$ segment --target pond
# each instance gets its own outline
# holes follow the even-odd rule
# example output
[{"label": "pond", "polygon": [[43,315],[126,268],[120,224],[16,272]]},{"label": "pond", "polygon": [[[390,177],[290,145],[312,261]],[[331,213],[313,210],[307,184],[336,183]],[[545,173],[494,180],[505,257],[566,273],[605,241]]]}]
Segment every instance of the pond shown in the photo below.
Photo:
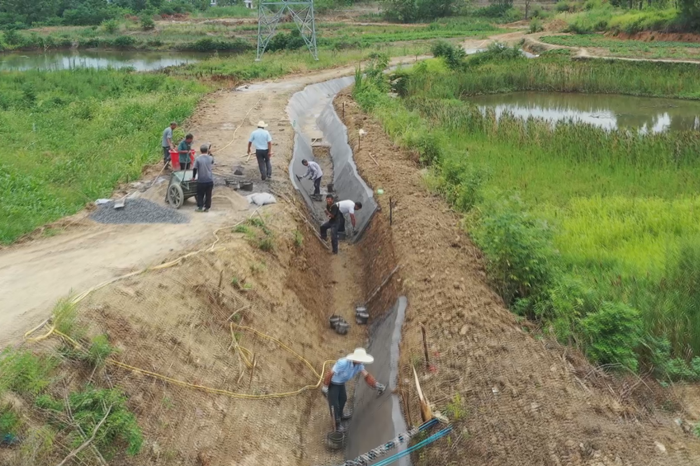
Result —
[{"label": "pond", "polygon": [[80,68],[93,68],[97,69],[110,68],[123,68],[130,67],[138,71],[151,71],[167,67],[196,62],[207,58],[211,54],[201,53],[171,52],[94,51],[55,51],[44,53],[31,52],[0,54],[0,71],[17,70],[21,71],[30,70],[60,70]]},{"label": "pond", "polygon": [[470,98],[482,111],[492,109],[498,118],[505,112],[524,119],[530,117],[540,118],[553,122],[568,120],[586,123],[606,129],[625,129],[636,130],[642,133],[689,130],[700,130],[700,102],[683,100],[611,95],[565,93],[545,93],[534,92],[526,93],[497,94]]}]

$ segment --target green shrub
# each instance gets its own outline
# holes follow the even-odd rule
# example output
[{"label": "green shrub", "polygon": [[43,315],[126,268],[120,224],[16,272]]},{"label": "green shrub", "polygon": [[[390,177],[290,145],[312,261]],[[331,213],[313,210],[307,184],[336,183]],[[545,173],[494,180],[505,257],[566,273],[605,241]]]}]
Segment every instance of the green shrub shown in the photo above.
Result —
[{"label": "green shrub", "polygon": [[51,382],[51,373],[59,363],[53,358],[38,356],[26,350],[16,350],[6,349],[0,355],[0,392],[4,389],[11,390],[18,394],[27,396],[36,396],[48,387]]},{"label": "green shrub", "polygon": [[155,23],[150,15],[145,14],[140,17],[140,22],[141,28],[145,31],[149,31],[155,29]]},{"label": "green shrub", "polygon": [[0,439],[6,435],[15,436],[17,435],[17,431],[20,425],[20,420],[18,415],[14,412],[12,410],[11,406],[8,404],[1,408],[0,409]]},{"label": "green shrub", "polygon": [[515,197],[509,199],[492,201],[482,209],[482,216],[473,233],[476,241],[486,257],[487,271],[495,289],[508,305],[517,305],[520,313],[530,318],[535,318],[534,303],[541,298],[549,287],[555,274],[556,255],[551,242],[551,230],[545,223],[528,213],[520,200]]},{"label": "green shrub", "polygon": [[241,39],[236,39],[227,41],[225,40],[220,40],[207,37],[198,40],[192,43],[187,44],[182,47],[182,50],[200,52],[207,52],[224,51],[237,53],[241,53],[252,49],[254,47],[251,44]]},{"label": "green shrub", "polygon": [[117,32],[119,28],[120,24],[116,19],[108,19],[110,20],[103,21],[101,25],[102,29],[106,32],[110,34],[113,34]]},{"label": "green shrub", "polygon": [[583,318],[580,323],[582,332],[585,338],[585,352],[594,361],[600,364],[619,364],[634,371],[639,367],[635,351],[641,343],[641,336],[642,320],[638,311],[622,303],[603,302],[598,311],[590,314]]},{"label": "green shrub", "polygon": [[113,41],[114,46],[120,48],[129,48],[134,47],[137,41],[134,37],[130,36],[120,36],[116,38]]},{"label": "green shrub", "polygon": [[262,251],[269,252],[274,250],[274,241],[272,237],[268,236],[266,236],[259,241],[258,246]]},{"label": "green shrub", "polygon": [[294,243],[297,248],[299,248],[303,246],[303,244],[304,238],[302,233],[298,229],[294,231]]},{"label": "green shrub", "polygon": [[107,335],[102,334],[94,337],[86,355],[85,356],[86,360],[95,367],[103,367],[107,359],[116,351],[110,344]]},{"label": "green shrub", "polygon": [[7,29],[3,34],[3,40],[7,45],[14,46],[18,46],[23,44],[23,36],[17,31],[13,29]]},{"label": "green shrub", "polygon": [[432,54],[436,57],[442,58],[450,69],[455,70],[463,69],[465,64],[466,51],[460,46],[456,46],[445,41],[438,41],[432,46],[431,50]]},{"label": "green shrub", "polygon": [[524,17],[524,13],[522,10],[515,8],[510,8],[506,10],[503,16],[503,20],[508,23],[522,20]]},{"label": "green shrub", "polygon": [[529,31],[531,33],[535,33],[543,31],[544,29],[542,22],[538,18],[534,17],[533,18],[530,22]]},{"label": "green shrub", "polygon": [[[99,389],[89,385],[84,390],[69,393],[68,400],[74,419],[84,432],[93,432],[96,426],[106,415],[106,419],[95,438],[94,443],[105,456],[110,457],[118,451],[124,450],[131,456],[138,454],[143,444],[143,435],[134,415],[130,411],[126,404],[126,396],[117,389]],[[49,396],[44,396],[37,399],[36,405],[43,409],[51,410],[64,414],[64,403]],[[84,439],[75,431],[72,435],[75,443],[80,444]]]}]

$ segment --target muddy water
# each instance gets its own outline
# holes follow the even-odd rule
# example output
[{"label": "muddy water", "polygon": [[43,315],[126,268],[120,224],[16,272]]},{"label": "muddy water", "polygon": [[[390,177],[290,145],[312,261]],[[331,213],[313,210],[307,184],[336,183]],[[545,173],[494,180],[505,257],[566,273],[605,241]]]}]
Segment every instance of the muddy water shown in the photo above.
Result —
[{"label": "muddy water", "polygon": [[131,52],[109,51],[55,51],[46,53],[31,52],[0,54],[0,71],[53,70],[62,70],[80,68],[104,69],[109,68],[126,68],[130,67],[138,71],[150,71],[183,64],[196,62],[206,58],[211,54],[199,53],[165,52]]},{"label": "muddy water", "polygon": [[606,129],[614,129],[619,128],[637,130],[643,133],[688,130],[700,130],[700,102],[680,100],[611,95],[574,94],[554,93],[512,93],[473,97],[469,99],[483,109],[493,109],[498,118],[505,112],[524,119],[531,117],[542,118],[552,122],[567,120],[587,123]]}]

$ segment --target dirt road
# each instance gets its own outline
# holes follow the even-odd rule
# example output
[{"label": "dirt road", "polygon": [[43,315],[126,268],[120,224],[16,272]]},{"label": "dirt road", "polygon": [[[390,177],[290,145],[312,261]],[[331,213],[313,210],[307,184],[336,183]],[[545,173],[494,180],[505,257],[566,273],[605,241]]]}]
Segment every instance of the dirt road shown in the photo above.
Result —
[{"label": "dirt road", "polygon": [[[223,225],[236,222],[244,213],[245,204],[237,193],[226,188],[217,188],[214,194],[229,196],[215,198],[212,210],[206,216],[193,214],[193,199],[182,210],[192,219],[188,224],[112,225],[98,224],[89,220],[86,211],[77,215],[78,222],[60,235],[10,247],[0,252],[0,293],[4,297],[0,306],[0,346],[16,340],[22,333],[48,317],[56,301],[72,292],[78,293],[112,278],[177,257],[179,252],[197,244],[213,241],[213,232]],[[251,179],[258,180],[255,157],[246,158],[247,138],[259,119],[269,122],[273,138],[290,131],[285,109],[291,95],[310,84],[352,74],[354,67],[343,67],[302,75],[293,75],[281,79],[257,83],[242,91],[223,90],[206,97],[186,128],[195,134],[195,147],[204,142],[212,142],[219,175],[231,175],[234,166],[242,165]],[[287,179],[286,162],[276,164],[272,184]],[[164,185],[145,192],[144,196],[157,202],[162,202]],[[415,57],[393,58],[392,64],[415,62]],[[275,144],[274,151],[292,150]]]}]

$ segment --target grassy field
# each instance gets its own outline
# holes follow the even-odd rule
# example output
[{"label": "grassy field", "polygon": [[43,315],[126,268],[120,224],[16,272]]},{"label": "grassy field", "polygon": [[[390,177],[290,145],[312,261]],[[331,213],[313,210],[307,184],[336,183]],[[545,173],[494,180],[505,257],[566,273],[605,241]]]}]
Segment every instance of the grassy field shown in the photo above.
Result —
[{"label": "grassy field", "polygon": [[[179,22],[157,22],[154,29],[145,29],[138,21],[108,21],[100,26],[82,27],[60,27],[42,28],[25,31],[14,31],[0,35],[0,51],[23,50],[43,50],[75,48],[93,49],[148,50],[226,51],[241,52],[255,47],[257,24],[234,18],[226,18],[217,22],[192,20]],[[404,26],[379,24],[355,25],[321,22],[317,23],[318,45],[323,48],[334,49],[361,48],[383,43],[466,37],[485,37],[500,30],[484,20],[467,18],[453,19],[449,21]],[[282,24],[279,30],[286,34],[297,28],[292,24]],[[299,48],[304,42],[296,41],[289,45]]]},{"label": "grassy field", "polygon": [[182,121],[190,115],[199,99],[209,88],[196,82],[121,71],[76,70],[61,72],[13,72],[0,74],[0,134],[11,157],[7,157],[0,175],[0,190],[3,194],[3,201],[0,205],[0,242],[7,244],[39,226],[75,212],[99,197],[108,197],[119,182],[138,178],[144,165],[158,160],[161,155],[155,142],[170,120]]},{"label": "grassy field", "polygon": [[606,49],[605,55],[619,57],[662,59],[695,59],[700,58],[700,43],[696,43],[665,41],[653,41],[647,42],[609,38],[601,35],[589,34],[585,35],[561,36],[545,36],[539,40],[550,44],[574,47],[597,48]]},{"label": "grassy field", "polygon": [[376,114],[399,143],[418,151],[423,162],[433,168],[426,182],[467,215],[468,231],[488,258],[488,271],[494,286],[515,312],[539,322],[561,340],[581,347],[591,359],[601,364],[620,364],[631,368],[654,367],[659,377],[700,379],[700,359],[688,362],[700,353],[700,302],[692,284],[700,270],[694,259],[700,257],[700,198],[697,194],[700,187],[700,136],[693,132],[640,136],[621,131],[608,131],[583,124],[561,123],[554,126],[542,121],[503,117],[497,122],[493,114],[484,114],[468,102],[468,93],[551,88],[603,92],[620,92],[618,82],[606,78],[608,72],[624,82],[629,94],[686,95],[682,83],[692,75],[687,68],[638,67],[628,63],[610,63],[579,73],[578,64],[560,56],[541,61],[512,58],[504,59],[496,54],[468,59],[465,72],[449,70],[444,64],[419,64],[411,72],[400,72],[397,88],[403,99],[391,99],[383,92],[390,87],[381,75],[373,72],[354,92],[361,105]]}]

